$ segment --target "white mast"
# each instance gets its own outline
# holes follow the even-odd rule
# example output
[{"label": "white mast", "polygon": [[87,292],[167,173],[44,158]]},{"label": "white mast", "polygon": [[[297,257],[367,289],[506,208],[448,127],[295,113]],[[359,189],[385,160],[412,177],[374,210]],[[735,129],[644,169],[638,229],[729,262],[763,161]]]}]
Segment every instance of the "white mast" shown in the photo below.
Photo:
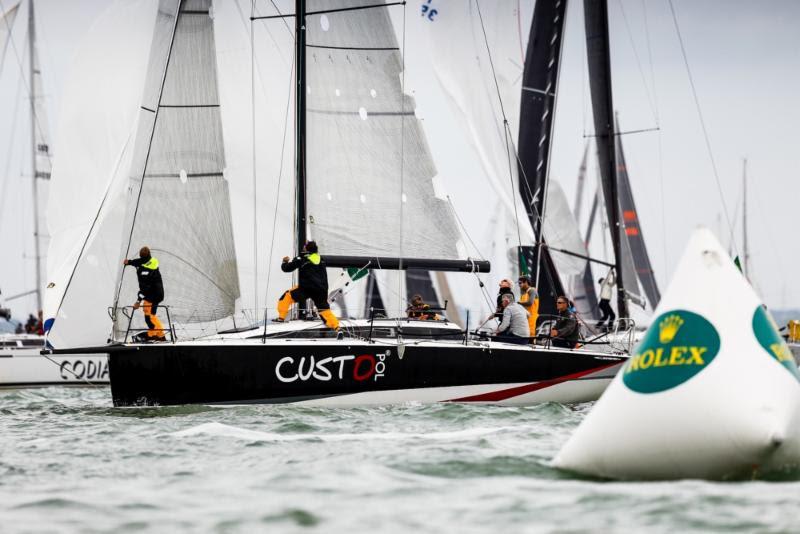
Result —
[{"label": "white mast", "polygon": [[36,280],[35,290],[37,311],[42,309],[41,251],[40,246],[38,183],[36,133],[37,122],[36,115],[36,106],[35,61],[35,40],[34,1],[30,0],[28,18],[29,69],[30,107],[31,128],[30,132],[31,144],[33,199],[34,237],[34,249]]}]

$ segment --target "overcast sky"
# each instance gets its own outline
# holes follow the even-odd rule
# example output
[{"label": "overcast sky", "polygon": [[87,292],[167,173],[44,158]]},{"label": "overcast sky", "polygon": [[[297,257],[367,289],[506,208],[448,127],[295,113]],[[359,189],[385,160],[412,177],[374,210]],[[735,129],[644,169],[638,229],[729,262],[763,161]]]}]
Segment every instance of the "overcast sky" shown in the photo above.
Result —
[{"label": "overcast sky", "polygon": [[[792,0],[673,0],[721,185],[717,185],[667,0],[610,0],[614,99],[623,131],[660,128],[656,131],[622,136],[641,223],[658,280],[663,290],[692,229],[703,223],[721,235],[726,246],[730,233],[720,196],[724,196],[730,220],[736,220],[735,244],[741,253],[741,204],[742,158],[748,157],[750,246],[752,280],[770,307],[800,306],[800,288],[791,278],[800,259],[795,233],[800,187],[798,159],[800,112],[800,2]],[[14,52],[9,50],[0,80],[0,173],[9,172],[0,178],[0,287],[6,296],[33,288],[32,233],[29,179],[23,175],[29,162],[26,103],[16,96],[19,76]],[[582,2],[570,0],[550,174],[561,181],[571,199],[574,194],[575,178],[587,136],[593,132],[585,62]],[[41,63],[47,91],[51,132],[55,131],[59,103],[59,90],[67,76],[73,50],[107,0],[38,0],[36,4]],[[17,317],[34,310],[33,299],[22,299],[9,303]],[[24,31],[13,34],[19,50],[23,47]],[[14,4],[9,0],[0,0],[3,12]],[[410,0],[407,9],[417,10],[417,2]],[[531,5],[523,5],[523,13],[530,13]],[[16,127],[12,130],[16,108]]]}]

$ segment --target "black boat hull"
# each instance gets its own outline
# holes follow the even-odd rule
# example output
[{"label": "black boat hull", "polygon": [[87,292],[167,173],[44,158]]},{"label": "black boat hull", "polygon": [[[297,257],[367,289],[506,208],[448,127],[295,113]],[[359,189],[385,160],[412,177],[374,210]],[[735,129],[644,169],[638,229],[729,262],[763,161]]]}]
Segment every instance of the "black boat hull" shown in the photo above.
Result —
[{"label": "black boat hull", "polygon": [[526,404],[538,402],[581,402],[596,399],[625,360],[624,356],[587,352],[511,346],[496,343],[494,347],[452,344],[347,343],[288,342],[282,343],[227,344],[223,343],[164,344],[123,347],[110,353],[109,364],[113,401],[116,406],[143,405],[283,403],[292,402],[327,405],[385,404],[408,401],[432,402],[445,401]]}]

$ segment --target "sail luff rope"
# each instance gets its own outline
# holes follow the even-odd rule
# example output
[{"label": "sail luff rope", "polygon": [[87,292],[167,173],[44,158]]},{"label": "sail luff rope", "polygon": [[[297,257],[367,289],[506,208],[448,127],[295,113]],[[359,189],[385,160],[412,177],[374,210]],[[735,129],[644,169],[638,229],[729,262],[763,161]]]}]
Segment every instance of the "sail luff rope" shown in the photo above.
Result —
[{"label": "sail luff rope", "polygon": [[696,108],[709,158],[726,221],[730,232],[731,244],[732,242],[734,250],[738,255],[738,249],[727,205],[723,193],[721,182],[712,149],[709,136],[707,129],[689,64],[685,47],[672,0],[668,0],[672,18],[678,39],[684,64],[690,84],[694,102]]},{"label": "sail luff rope", "polygon": [[522,247],[518,211],[516,201],[516,188],[514,184],[514,179],[511,158],[508,133],[509,125],[505,111],[494,65],[482,15],[479,0],[475,0],[478,15],[489,61],[503,120],[503,126],[506,147],[509,176],[511,187],[511,196],[514,209],[514,213],[519,247]]},{"label": "sail luff rope", "polygon": [[[137,216],[141,199],[146,174],[156,127],[158,122],[159,111],[161,106],[162,97],[174,45],[177,26],[180,16],[181,8],[184,0],[180,0],[178,4],[172,29],[169,47],[163,70],[159,91],[158,101],[154,114],[153,124],[148,142],[147,151],[142,170],[142,174],[131,224],[128,240],[126,247],[125,257],[127,258],[130,253],[130,249]],[[121,272],[120,279],[113,306],[115,310],[118,306],[125,275],[124,265]]]}]

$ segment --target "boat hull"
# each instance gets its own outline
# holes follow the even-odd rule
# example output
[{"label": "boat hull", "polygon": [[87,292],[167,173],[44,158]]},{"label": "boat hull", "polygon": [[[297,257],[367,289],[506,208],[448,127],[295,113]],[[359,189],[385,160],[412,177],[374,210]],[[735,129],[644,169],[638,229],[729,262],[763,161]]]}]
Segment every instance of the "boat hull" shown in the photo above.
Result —
[{"label": "boat hull", "polygon": [[109,386],[109,369],[106,355],[95,354],[42,356],[38,349],[24,349],[6,353],[0,353],[0,388],[5,389],[56,386]]},{"label": "boat hull", "polygon": [[400,345],[396,343],[286,341],[281,342],[237,344],[216,343],[164,344],[120,347],[110,353],[109,364],[113,401],[116,406],[141,405],[289,403],[332,406],[353,406],[415,402],[477,402],[521,405],[545,402],[584,402],[597,399],[626,358],[622,356],[570,350],[541,349],[494,343],[489,346],[431,343]]}]

